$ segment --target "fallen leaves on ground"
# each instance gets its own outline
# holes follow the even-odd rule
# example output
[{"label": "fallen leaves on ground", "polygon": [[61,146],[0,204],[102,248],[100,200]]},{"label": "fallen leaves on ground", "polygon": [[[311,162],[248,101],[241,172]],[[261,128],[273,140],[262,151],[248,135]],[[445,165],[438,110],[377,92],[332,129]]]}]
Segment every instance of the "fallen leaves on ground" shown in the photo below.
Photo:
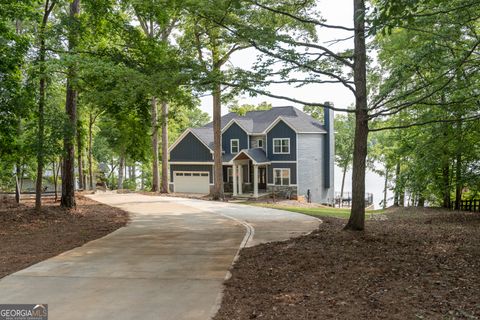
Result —
[{"label": "fallen leaves on ground", "polygon": [[128,220],[128,214],[122,210],[104,205],[84,197],[80,196],[76,198],[77,208],[72,210],[67,210],[60,208],[59,203],[54,203],[53,199],[47,198],[43,200],[43,209],[39,212],[34,211],[34,199],[25,199],[18,206],[11,198],[3,197],[0,201],[0,278],[63,252],[82,245],[87,242],[104,236],[125,225]]},{"label": "fallen leaves on ground", "polygon": [[232,277],[227,281],[221,308],[215,320],[252,319],[471,319],[480,319],[480,214],[423,209],[398,209],[388,213],[388,220],[367,222],[365,233],[342,231],[344,221],[326,217],[317,231],[309,235],[287,241],[261,245],[243,250],[232,271]]}]

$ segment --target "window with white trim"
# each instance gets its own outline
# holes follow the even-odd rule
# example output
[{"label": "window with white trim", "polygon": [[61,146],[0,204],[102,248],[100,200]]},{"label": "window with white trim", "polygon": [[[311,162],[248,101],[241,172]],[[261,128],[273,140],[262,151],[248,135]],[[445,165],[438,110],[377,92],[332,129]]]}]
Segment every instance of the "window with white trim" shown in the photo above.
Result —
[{"label": "window with white trim", "polygon": [[289,154],[290,152],[290,138],[274,138],[273,141],[273,153],[276,154]]},{"label": "window with white trim", "polygon": [[286,168],[287,169],[279,168],[274,168],[273,170],[274,184],[277,185],[282,186],[286,186],[290,185],[290,169]]},{"label": "window with white trim", "polygon": [[230,142],[230,148],[231,154],[237,154],[239,151],[239,139],[231,139]]},{"label": "window with white trim", "polygon": [[257,143],[258,148],[263,148],[263,139],[259,139]]},{"label": "window with white trim", "polygon": [[233,171],[232,167],[227,167],[227,182],[231,183],[232,181],[233,183]]}]

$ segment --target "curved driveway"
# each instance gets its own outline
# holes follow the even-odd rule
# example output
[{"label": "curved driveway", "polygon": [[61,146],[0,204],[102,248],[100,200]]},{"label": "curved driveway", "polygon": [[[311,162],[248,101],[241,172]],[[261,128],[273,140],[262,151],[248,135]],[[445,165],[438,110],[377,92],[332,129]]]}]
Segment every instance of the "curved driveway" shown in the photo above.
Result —
[{"label": "curved driveway", "polygon": [[0,280],[0,303],[49,303],[49,320],[64,319],[118,319],[208,319],[218,308],[223,282],[240,247],[254,245],[262,242],[282,240],[310,232],[318,227],[319,220],[304,215],[283,211],[232,204],[199,200],[129,194],[119,194],[107,193],[90,196],[94,200],[123,209],[131,213],[131,223],[106,236],[15,273]]}]

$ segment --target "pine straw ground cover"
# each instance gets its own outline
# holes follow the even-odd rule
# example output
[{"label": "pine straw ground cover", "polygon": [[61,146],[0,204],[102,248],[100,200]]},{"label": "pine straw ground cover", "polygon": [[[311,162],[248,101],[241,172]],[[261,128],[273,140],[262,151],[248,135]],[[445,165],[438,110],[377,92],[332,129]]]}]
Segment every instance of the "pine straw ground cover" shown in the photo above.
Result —
[{"label": "pine straw ground cover", "polygon": [[125,225],[128,221],[128,214],[120,209],[110,207],[81,196],[77,197],[77,210],[65,210],[60,207],[58,202],[54,203],[52,198],[45,198],[43,210],[39,213],[34,211],[34,199],[26,199],[19,205],[15,204],[12,197],[0,197],[0,278],[14,272],[25,268],[33,264],[84,244],[89,241],[102,237]]},{"label": "pine straw ground cover", "polygon": [[252,319],[460,319],[480,319],[480,214],[447,212],[439,210],[398,209],[387,213],[387,221],[368,221],[364,234],[342,231],[345,220],[324,217],[318,231],[309,235],[283,242],[270,243],[242,250],[240,258],[234,266],[231,279],[227,280],[221,308],[215,320]]}]

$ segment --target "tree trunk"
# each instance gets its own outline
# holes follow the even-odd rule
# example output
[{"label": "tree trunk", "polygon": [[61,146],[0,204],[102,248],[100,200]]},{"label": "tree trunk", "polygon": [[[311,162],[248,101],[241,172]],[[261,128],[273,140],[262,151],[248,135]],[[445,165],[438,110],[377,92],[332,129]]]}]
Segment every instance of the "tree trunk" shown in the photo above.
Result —
[{"label": "tree trunk", "polygon": [[106,179],[108,184],[109,184],[110,189],[113,189],[114,187],[114,174],[116,167],[115,163],[114,165],[114,160],[112,157],[111,162],[111,166],[110,164],[111,170]]},{"label": "tree trunk", "polygon": [[383,207],[384,210],[387,206],[387,196],[388,178],[388,174],[389,172],[387,167],[385,167],[385,173],[384,190]]},{"label": "tree trunk", "polygon": [[136,175],[136,171],[135,173],[136,169],[135,162],[134,162],[131,167],[131,177],[133,184],[134,190],[135,192],[137,188],[137,184],[136,180],[137,178]]},{"label": "tree trunk", "polygon": [[356,121],[354,145],[352,182],[352,201],[351,214],[348,222],[344,229],[349,230],[364,230],[365,218],[365,178],[367,150],[368,130],[367,90],[366,85],[366,56],[365,33],[365,4],[364,0],[354,0],[354,25],[355,29],[354,36],[354,79],[356,95],[356,104],[355,109]]},{"label": "tree trunk", "polygon": [[463,187],[462,182],[462,154],[460,150],[461,141],[460,143],[460,140],[457,147],[456,162],[456,167],[455,172],[456,170],[455,177],[456,175],[455,186],[455,210],[460,210],[460,204],[462,196],[462,191]]},{"label": "tree trunk", "polygon": [[460,208],[460,204],[462,196],[462,190],[463,188],[461,180],[461,174],[462,176],[461,169],[461,155],[457,155],[456,166],[456,186],[455,205],[455,210],[459,210]]},{"label": "tree trunk", "polygon": [[214,150],[214,186],[212,196],[213,200],[219,200],[224,198],[223,181],[222,154],[221,127],[221,85],[216,83],[213,92],[213,116]]},{"label": "tree trunk", "polygon": [[18,205],[20,202],[21,193],[20,186],[19,178],[21,173],[21,169],[19,163],[17,163],[15,167],[16,172],[15,173],[15,200]]},{"label": "tree trunk", "polygon": [[397,162],[396,167],[395,178],[395,182],[394,199],[394,206],[399,206],[400,182],[400,162]]},{"label": "tree trunk", "polygon": [[399,206],[404,207],[405,205],[405,192],[403,188],[402,188],[399,193]]},{"label": "tree trunk", "polygon": [[45,68],[46,50],[45,38],[46,26],[50,13],[53,8],[54,4],[50,5],[49,0],[46,0],[45,3],[43,16],[39,31],[39,40],[40,40],[38,61],[39,65],[39,92],[38,113],[37,154],[37,170],[35,206],[35,210],[38,211],[41,209],[42,202],[41,198],[43,189],[42,187],[44,160],[44,131],[45,121],[44,117],[46,96],[46,66]]},{"label": "tree trunk", "polygon": [[[67,208],[73,208],[76,206],[75,197],[75,175],[74,171],[75,161],[75,153],[74,142],[76,134],[77,116],[77,101],[78,93],[75,87],[76,73],[75,65],[68,67],[66,95],[66,111],[68,118],[70,132],[66,133],[64,139],[64,157],[62,175],[62,189],[61,206]],[[69,31],[68,40],[69,52],[73,52],[77,45],[77,31],[73,25]],[[80,11],[80,0],[73,0],[70,4],[70,15],[71,23],[76,19]]]},{"label": "tree trunk", "polygon": [[23,183],[24,179],[23,179],[25,171],[24,167],[22,164],[21,172],[20,189],[20,193],[22,193],[23,189]]},{"label": "tree trunk", "polygon": [[158,145],[158,120],[157,99],[153,96],[151,103],[152,139],[152,151],[153,155],[152,168],[152,187],[151,192],[159,192],[159,162],[158,158],[159,154]]},{"label": "tree trunk", "polygon": [[92,134],[94,119],[92,113],[90,113],[89,117],[88,146],[88,161],[89,181],[89,188],[90,190],[94,190],[93,179],[93,171],[92,166],[93,161],[92,140],[93,139]]},{"label": "tree trunk", "polygon": [[80,130],[77,130],[77,165],[78,171],[79,189],[86,189],[86,187],[84,183],[83,162],[82,151],[83,149],[81,137]]},{"label": "tree trunk", "polygon": [[168,105],[166,102],[162,102],[162,165],[161,188],[161,193],[169,193],[168,169]]},{"label": "tree trunk", "polygon": [[119,173],[118,177],[117,188],[118,190],[122,190],[123,188],[123,184],[125,169],[125,156],[123,151],[122,150],[119,161]]},{"label": "tree trunk", "polygon": [[446,160],[443,165],[442,171],[443,191],[443,202],[442,206],[445,208],[449,208],[450,206],[451,201],[450,190],[450,166],[448,161]]},{"label": "tree trunk", "polygon": [[57,194],[57,182],[55,172],[56,174],[56,166],[55,159],[52,163],[52,172],[53,176],[54,190],[54,202],[56,202],[58,197]]},{"label": "tree trunk", "polygon": [[349,165],[345,165],[343,169],[342,179],[341,188],[340,197],[340,201],[339,206],[342,207],[343,205],[343,201],[344,189],[346,174],[348,166]]},{"label": "tree trunk", "polygon": [[424,207],[425,205],[425,199],[421,193],[418,198],[417,206],[420,207]]},{"label": "tree trunk", "polygon": [[58,184],[59,170],[61,166],[62,161],[61,158],[59,164],[56,168],[55,165],[55,160],[52,164],[54,179],[54,191],[55,195],[54,198],[54,202],[57,202],[58,198]]}]

